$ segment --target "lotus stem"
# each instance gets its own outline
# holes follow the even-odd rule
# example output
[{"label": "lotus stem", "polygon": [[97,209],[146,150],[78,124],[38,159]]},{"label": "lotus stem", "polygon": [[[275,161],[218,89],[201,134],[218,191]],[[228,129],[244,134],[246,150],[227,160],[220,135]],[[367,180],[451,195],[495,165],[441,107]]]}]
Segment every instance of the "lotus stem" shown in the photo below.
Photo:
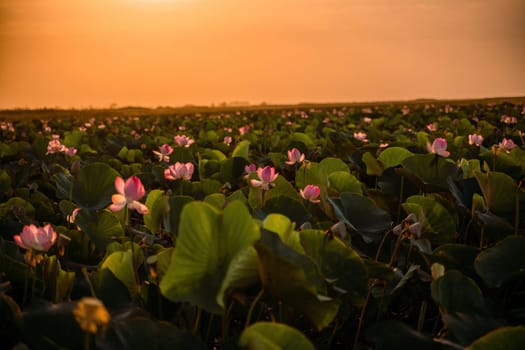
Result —
[{"label": "lotus stem", "polygon": [[196,309],[195,321],[194,322],[193,331],[192,331],[194,335],[198,336],[199,329],[202,316],[202,310],[201,308],[197,306]]},{"label": "lotus stem", "polygon": [[375,283],[372,283],[368,289],[367,293],[359,318],[359,320],[352,348],[352,350],[356,350],[358,346],[358,342],[360,335],[366,311],[367,306],[369,301],[372,289],[375,285]]},{"label": "lotus stem", "polygon": [[514,234],[517,235],[518,235],[519,222],[519,213],[520,201],[519,203],[520,191],[521,191],[519,185],[516,190],[515,197],[515,227]]},{"label": "lotus stem", "polygon": [[250,306],[246,319],[245,323],[245,327],[246,329],[249,325],[251,321],[251,319],[255,306],[258,302],[264,293],[264,288],[261,288],[261,289],[254,299],[250,305]]},{"label": "lotus stem", "polygon": [[417,329],[420,333],[421,332],[424,324],[426,313],[427,308],[428,304],[426,300],[424,300],[421,305],[420,310]]}]

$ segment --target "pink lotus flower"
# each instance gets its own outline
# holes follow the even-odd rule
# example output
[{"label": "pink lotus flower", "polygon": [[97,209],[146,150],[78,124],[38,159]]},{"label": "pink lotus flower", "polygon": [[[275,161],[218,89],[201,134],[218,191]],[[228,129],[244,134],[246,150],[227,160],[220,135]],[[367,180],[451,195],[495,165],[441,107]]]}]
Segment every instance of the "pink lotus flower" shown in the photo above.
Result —
[{"label": "pink lotus flower", "polygon": [[501,122],[508,125],[516,124],[517,122],[517,118],[513,116],[506,115],[502,115],[500,119]]},{"label": "pink lotus flower", "polygon": [[70,148],[65,148],[64,151],[67,156],[71,157],[75,155],[76,155],[77,151],[77,149],[73,147],[68,147]]},{"label": "pink lotus flower", "polygon": [[446,150],[447,148],[447,140],[443,138],[436,138],[432,144],[427,143],[427,148],[428,152],[433,153],[446,158],[450,155],[450,152]]},{"label": "pink lotus flower", "polygon": [[288,157],[288,161],[284,162],[286,163],[284,164],[293,165],[296,163],[301,163],[304,161],[305,157],[306,156],[297,149],[298,148],[294,148],[292,149],[287,151]]},{"label": "pink lotus flower", "polygon": [[247,126],[243,126],[238,129],[238,130],[241,136],[245,134],[249,131],[249,127]]},{"label": "pink lotus flower", "polygon": [[177,145],[181,147],[190,147],[195,141],[185,135],[177,135],[173,137]]},{"label": "pink lotus flower", "polygon": [[364,117],[363,120],[363,122],[367,124],[371,124],[372,122],[372,118],[368,117]]},{"label": "pink lotus flower", "polygon": [[17,245],[22,248],[29,250],[35,250],[41,252],[47,252],[55,242],[57,238],[57,233],[55,232],[50,224],[48,224],[43,227],[36,227],[34,224],[23,226],[23,231],[18,235],[14,235],[13,237]]},{"label": "pink lotus flower", "polygon": [[230,145],[232,141],[232,137],[230,136],[225,136],[223,140],[223,143],[228,146],[230,146]]},{"label": "pink lotus flower", "polygon": [[170,158],[169,155],[173,152],[173,148],[169,145],[167,144],[163,144],[163,145],[159,147],[160,152],[154,150],[153,152],[159,159],[159,161],[163,162],[161,161],[169,162]]},{"label": "pink lotus flower", "polygon": [[278,175],[278,173],[276,173],[274,168],[269,166],[265,166],[264,168],[260,168],[260,166],[257,170],[257,174],[260,180],[252,179],[250,182],[252,186],[257,187],[262,187],[264,191],[265,190],[269,190],[270,185],[277,179]]},{"label": "pink lotus flower", "polygon": [[66,148],[59,140],[54,138],[54,139],[48,142],[47,152],[46,155],[48,154],[52,154],[57,153],[64,152]]},{"label": "pink lotus flower", "polygon": [[469,134],[468,137],[468,141],[469,145],[474,145],[479,147],[482,143],[484,139],[482,135],[476,134]]},{"label": "pink lotus flower", "polygon": [[255,164],[251,163],[251,164],[245,166],[244,170],[246,175],[243,177],[247,179],[251,173],[256,172],[257,170],[257,168]]},{"label": "pink lotus flower", "polygon": [[517,147],[517,146],[513,141],[512,139],[508,139],[504,138],[499,144],[499,148],[503,150],[507,153],[510,153],[510,149],[511,150]]},{"label": "pink lotus flower", "polygon": [[172,180],[182,179],[187,180],[191,180],[194,171],[194,167],[193,163],[189,162],[185,163],[176,162],[175,164],[170,166],[164,171],[164,175],[165,179]]},{"label": "pink lotus flower", "polygon": [[435,123],[429,123],[426,127],[429,131],[433,132],[437,130],[437,127]]},{"label": "pink lotus flower", "polygon": [[363,142],[368,142],[367,135],[365,132],[355,132],[354,135],[354,139],[356,139]]},{"label": "pink lotus flower", "polygon": [[302,198],[309,201],[313,203],[318,203],[321,201],[320,200],[316,198],[320,195],[320,187],[315,185],[310,184],[305,186],[305,188],[300,190],[300,194]]},{"label": "pink lotus flower", "polygon": [[68,215],[66,219],[67,219],[68,222],[73,224],[75,221],[77,215],[80,210],[80,208],[75,208],[70,215]]},{"label": "pink lotus flower", "polygon": [[136,176],[132,176],[125,181],[121,177],[117,176],[115,180],[115,187],[118,193],[112,196],[112,204],[108,207],[112,211],[119,211],[125,207],[134,210],[143,215],[149,213],[149,209],[143,204],[138,201],[145,195],[145,189],[140,179]]}]

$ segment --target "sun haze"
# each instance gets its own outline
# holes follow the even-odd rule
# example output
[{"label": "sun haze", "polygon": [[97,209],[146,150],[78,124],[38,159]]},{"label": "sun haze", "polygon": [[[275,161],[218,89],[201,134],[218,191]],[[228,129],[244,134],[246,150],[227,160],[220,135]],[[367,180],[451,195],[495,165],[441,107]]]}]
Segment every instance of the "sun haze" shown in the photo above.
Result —
[{"label": "sun haze", "polygon": [[111,104],[156,107],[243,101],[251,103],[345,102],[428,98],[468,98],[525,95],[525,27],[521,25],[525,2],[521,0],[284,0],[277,1],[255,0],[4,0],[0,4],[0,108],[37,107],[107,107]]}]

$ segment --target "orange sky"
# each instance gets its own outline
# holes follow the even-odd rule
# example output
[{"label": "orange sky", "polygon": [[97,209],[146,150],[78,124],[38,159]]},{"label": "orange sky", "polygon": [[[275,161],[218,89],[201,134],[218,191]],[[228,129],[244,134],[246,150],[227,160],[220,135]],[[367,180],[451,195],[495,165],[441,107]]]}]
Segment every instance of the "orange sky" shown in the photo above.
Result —
[{"label": "orange sky", "polygon": [[227,101],[247,101],[254,103],[343,102],[423,98],[457,98],[525,95],[525,0],[223,0],[0,0],[0,108],[29,107],[107,107],[111,104],[155,107],[160,105],[209,104]]}]

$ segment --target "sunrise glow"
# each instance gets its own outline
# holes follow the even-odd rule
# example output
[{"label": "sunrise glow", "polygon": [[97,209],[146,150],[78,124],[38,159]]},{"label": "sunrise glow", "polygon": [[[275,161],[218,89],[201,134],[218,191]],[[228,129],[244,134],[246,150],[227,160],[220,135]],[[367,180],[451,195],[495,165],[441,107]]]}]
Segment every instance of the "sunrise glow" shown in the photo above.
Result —
[{"label": "sunrise glow", "polygon": [[55,106],[69,107],[108,106],[112,104],[145,106],[199,104],[210,105],[227,101],[281,103],[389,100],[421,98],[452,98],[521,95],[525,94],[523,67],[525,32],[519,25],[525,4],[522,0],[452,0],[434,1],[408,0],[403,2],[352,0],[285,0],[277,2],[258,0],[75,0],[5,0],[0,7],[0,108]]}]

